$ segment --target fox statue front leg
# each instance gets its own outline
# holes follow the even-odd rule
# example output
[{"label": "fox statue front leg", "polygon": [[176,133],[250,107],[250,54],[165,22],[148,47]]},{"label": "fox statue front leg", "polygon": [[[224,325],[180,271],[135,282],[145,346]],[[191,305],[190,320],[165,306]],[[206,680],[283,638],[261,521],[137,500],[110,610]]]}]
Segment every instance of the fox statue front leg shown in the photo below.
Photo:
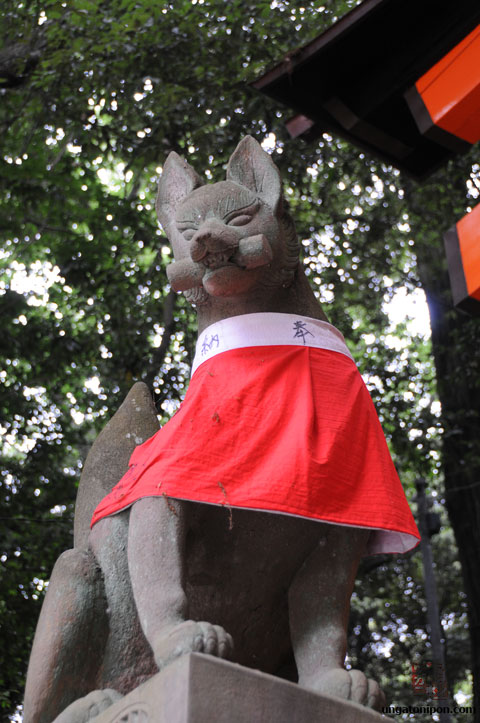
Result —
[{"label": "fox statue front leg", "polygon": [[185,591],[185,568],[186,564],[185,539],[188,522],[185,502],[161,497],[140,499],[133,505],[130,516],[128,558],[131,582],[142,629],[152,648],[157,666],[161,669],[180,656],[192,652],[201,652],[223,658],[231,658],[233,651],[233,642],[231,637],[222,627],[211,622],[190,620],[188,600]]},{"label": "fox statue front leg", "polygon": [[296,574],[289,588],[289,613],[291,638],[301,686],[319,692],[350,700],[378,710],[385,704],[385,697],[375,680],[369,679],[360,670],[345,670],[344,663],[347,647],[347,630],[351,596],[359,562],[365,551],[370,531],[332,525],[326,527],[326,536],[313,551]]}]

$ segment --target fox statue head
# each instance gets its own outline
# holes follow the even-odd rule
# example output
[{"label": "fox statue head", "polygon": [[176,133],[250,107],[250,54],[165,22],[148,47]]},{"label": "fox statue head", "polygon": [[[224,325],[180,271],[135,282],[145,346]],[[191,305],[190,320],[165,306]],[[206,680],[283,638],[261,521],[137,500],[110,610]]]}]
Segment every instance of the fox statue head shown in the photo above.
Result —
[{"label": "fox statue head", "polygon": [[184,292],[186,297],[197,307],[220,300],[240,298],[277,287],[286,289],[292,285],[299,265],[299,245],[293,222],[287,211],[282,192],[280,173],[270,157],[252,137],[247,136],[238,144],[227,165],[226,180],[212,184],[204,184],[192,167],[174,151],[170,153],[164,165],[159,185],[156,207],[159,220],[172,246],[175,261],[167,267],[167,275],[173,290]]}]

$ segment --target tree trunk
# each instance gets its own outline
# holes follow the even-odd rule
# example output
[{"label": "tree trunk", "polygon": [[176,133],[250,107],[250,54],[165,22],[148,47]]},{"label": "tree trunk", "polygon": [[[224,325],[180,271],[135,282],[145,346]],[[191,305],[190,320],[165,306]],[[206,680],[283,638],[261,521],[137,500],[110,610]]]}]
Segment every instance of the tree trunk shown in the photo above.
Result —
[{"label": "tree trunk", "polygon": [[438,394],[442,406],[443,442],[443,466],[445,478],[445,498],[451,524],[457,541],[468,603],[470,636],[472,648],[472,667],[474,686],[475,721],[480,722],[480,458],[480,319],[471,317],[453,308],[441,235],[447,227],[438,228],[438,253],[432,253],[432,243],[422,243],[422,234],[432,235],[432,220],[426,213],[416,233],[420,280],[427,297],[431,322],[433,355],[435,363]]}]

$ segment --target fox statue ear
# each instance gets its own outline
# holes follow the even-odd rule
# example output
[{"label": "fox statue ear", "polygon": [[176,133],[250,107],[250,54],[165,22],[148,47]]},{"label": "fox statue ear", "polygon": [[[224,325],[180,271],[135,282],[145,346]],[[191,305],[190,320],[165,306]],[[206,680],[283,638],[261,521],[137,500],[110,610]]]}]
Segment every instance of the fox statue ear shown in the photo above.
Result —
[{"label": "fox statue ear", "polygon": [[156,203],[156,210],[158,219],[171,243],[172,243],[177,233],[175,225],[175,218],[176,210],[183,199],[203,184],[201,178],[189,164],[175,152],[172,151],[165,161],[162,174],[159,182]]},{"label": "fox statue ear", "polygon": [[258,142],[252,136],[246,136],[238,145],[230,158],[227,166],[226,179],[250,189],[276,213],[281,213],[282,187],[280,173],[277,167],[273,162],[270,155],[264,151]]}]

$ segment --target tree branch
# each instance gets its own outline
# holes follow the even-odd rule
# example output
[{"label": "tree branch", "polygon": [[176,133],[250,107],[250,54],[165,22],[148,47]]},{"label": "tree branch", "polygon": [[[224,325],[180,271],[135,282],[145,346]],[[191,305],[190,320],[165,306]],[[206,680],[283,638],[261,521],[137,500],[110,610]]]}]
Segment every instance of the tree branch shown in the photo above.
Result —
[{"label": "tree branch", "polygon": [[171,290],[165,299],[164,305],[163,322],[164,331],[160,345],[154,352],[152,362],[150,369],[145,375],[142,380],[151,388],[160,368],[162,364],[170,343],[170,339],[175,330],[176,323],[174,317],[174,312],[176,296],[175,292]]},{"label": "tree branch", "polygon": [[20,43],[13,43],[0,50],[0,87],[9,88],[15,88],[24,84],[38,64],[46,45],[45,28],[50,23],[46,22],[41,29],[35,32],[28,41]]}]

